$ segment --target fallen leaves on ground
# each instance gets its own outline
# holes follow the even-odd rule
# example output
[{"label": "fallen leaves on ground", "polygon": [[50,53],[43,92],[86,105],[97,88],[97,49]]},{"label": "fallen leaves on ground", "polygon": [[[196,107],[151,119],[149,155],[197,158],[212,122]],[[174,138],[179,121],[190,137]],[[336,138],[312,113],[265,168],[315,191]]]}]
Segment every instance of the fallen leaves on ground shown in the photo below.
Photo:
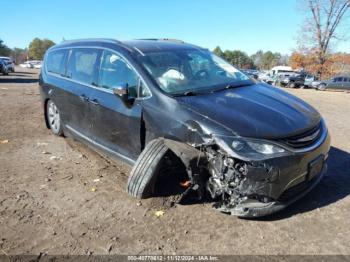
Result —
[{"label": "fallen leaves on ground", "polygon": [[166,213],[162,210],[159,210],[157,211],[153,214],[157,217],[161,217]]}]

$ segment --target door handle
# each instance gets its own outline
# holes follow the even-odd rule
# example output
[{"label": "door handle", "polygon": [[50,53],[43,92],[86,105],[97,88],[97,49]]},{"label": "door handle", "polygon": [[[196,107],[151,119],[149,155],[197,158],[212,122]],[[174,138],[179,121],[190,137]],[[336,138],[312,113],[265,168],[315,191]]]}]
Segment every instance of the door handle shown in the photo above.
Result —
[{"label": "door handle", "polygon": [[88,101],[93,104],[95,105],[99,105],[99,101],[96,99],[89,99]]},{"label": "door handle", "polygon": [[89,98],[84,94],[80,95],[79,98],[83,101],[89,101]]}]

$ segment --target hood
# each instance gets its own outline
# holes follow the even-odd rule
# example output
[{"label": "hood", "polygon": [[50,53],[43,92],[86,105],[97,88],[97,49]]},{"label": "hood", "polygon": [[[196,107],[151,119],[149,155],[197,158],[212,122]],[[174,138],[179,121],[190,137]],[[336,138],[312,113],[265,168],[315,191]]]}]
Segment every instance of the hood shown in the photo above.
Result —
[{"label": "hood", "polygon": [[177,99],[182,105],[203,116],[209,118],[215,122],[228,128],[238,135],[245,137],[271,139],[281,138],[299,134],[314,127],[320,122],[321,118],[320,114],[312,107],[300,99],[277,88],[262,84],[242,87],[202,95],[179,97]]}]

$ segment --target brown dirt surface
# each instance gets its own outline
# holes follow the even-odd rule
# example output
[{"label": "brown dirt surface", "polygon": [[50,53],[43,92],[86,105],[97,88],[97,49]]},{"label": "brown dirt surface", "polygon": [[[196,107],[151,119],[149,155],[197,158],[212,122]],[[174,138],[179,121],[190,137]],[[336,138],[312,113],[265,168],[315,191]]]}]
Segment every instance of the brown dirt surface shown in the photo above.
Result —
[{"label": "brown dirt surface", "polygon": [[0,252],[8,254],[176,254],[214,254],[218,255],[233,254],[350,254],[350,229],[349,225],[350,203],[350,94],[342,92],[320,92],[313,90],[285,89],[308,102],[320,111],[326,120],[332,137],[332,148],[330,153],[328,173],[319,186],[304,198],[286,210],[269,218],[253,220],[246,220],[222,214],[213,210],[210,204],[178,205],[174,208],[166,209],[162,216],[156,217],[155,199],[140,201],[126,195],[126,183],[130,169],[121,163],[109,161],[78,142],[52,135],[45,125],[38,87],[38,71],[18,68],[16,73],[0,77],[0,141],[9,140],[0,144]]}]

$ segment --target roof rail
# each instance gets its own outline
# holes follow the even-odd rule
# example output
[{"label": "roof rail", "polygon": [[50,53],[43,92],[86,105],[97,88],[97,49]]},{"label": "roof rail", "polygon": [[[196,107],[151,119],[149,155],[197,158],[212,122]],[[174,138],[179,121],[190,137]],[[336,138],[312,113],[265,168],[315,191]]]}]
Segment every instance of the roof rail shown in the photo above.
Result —
[{"label": "roof rail", "polygon": [[186,43],[182,40],[170,38],[147,38],[145,39],[136,39],[139,40],[156,41],[166,41],[173,42],[182,43]]},{"label": "roof rail", "polygon": [[121,41],[115,39],[107,38],[87,38],[85,39],[76,39],[68,40],[64,40],[59,44],[68,44],[72,43],[87,42],[95,42],[93,41],[99,42],[99,41],[111,43],[117,44],[123,47],[131,52],[134,50],[129,46],[125,44]]},{"label": "roof rail", "polygon": [[100,41],[101,41],[117,43],[123,43],[120,41],[115,39],[107,38],[86,38],[84,39],[75,39],[67,40],[63,40],[62,43],[66,43],[83,42]]}]

